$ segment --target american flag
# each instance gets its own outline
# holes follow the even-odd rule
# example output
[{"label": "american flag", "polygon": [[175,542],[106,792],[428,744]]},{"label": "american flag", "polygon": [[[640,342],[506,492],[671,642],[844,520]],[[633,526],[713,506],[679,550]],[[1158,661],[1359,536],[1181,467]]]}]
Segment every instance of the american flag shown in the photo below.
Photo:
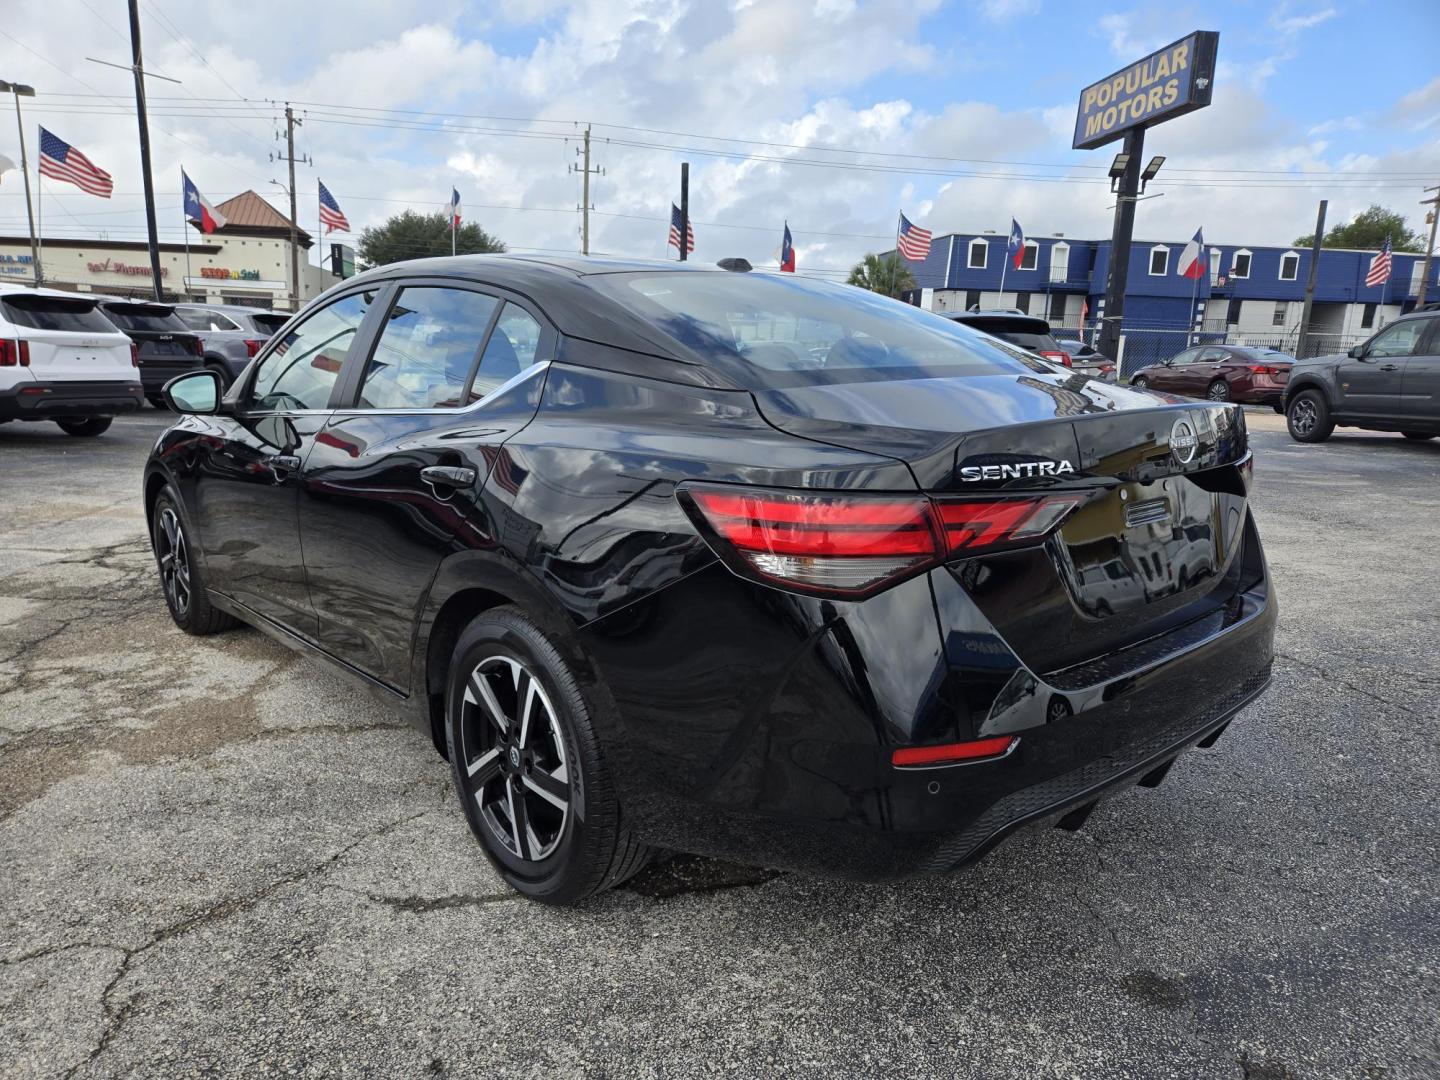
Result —
[{"label": "american flag", "polygon": [[1387,281],[1391,273],[1392,266],[1391,243],[1388,236],[1382,249],[1371,261],[1366,279],[1366,287],[1373,287]]},{"label": "american flag", "polygon": [[[680,209],[672,203],[672,215],[667,246],[675,246],[678,252],[680,248],[680,232],[682,221],[682,215]],[[685,224],[687,241],[686,250],[687,254],[695,251],[695,241],[693,224],[687,220]]]},{"label": "american flag", "polygon": [[349,231],[350,227],[348,221],[338,206],[337,202],[322,182],[319,182],[320,221],[326,233],[337,231]]},{"label": "american flag", "polygon": [[932,237],[931,231],[913,225],[901,211],[899,218],[899,226],[897,236],[897,250],[907,261],[918,262],[927,258],[930,250]]},{"label": "american flag", "polygon": [[40,156],[39,175],[75,184],[87,193],[104,198],[110,198],[113,190],[113,182],[110,174],[96,167],[79,151],[45,129],[40,127]]}]

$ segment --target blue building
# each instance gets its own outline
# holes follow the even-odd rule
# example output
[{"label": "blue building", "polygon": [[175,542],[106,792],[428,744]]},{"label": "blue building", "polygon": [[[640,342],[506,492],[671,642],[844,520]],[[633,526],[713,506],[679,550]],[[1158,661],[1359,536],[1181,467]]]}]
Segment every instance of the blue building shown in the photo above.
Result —
[{"label": "blue building", "polygon": [[[1129,370],[1178,351],[1193,339],[1264,345],[1295,352],[1312,252],[1308,249],[1253,245],[1207,244],[1208,276],[1198,281],[1179,276],[1178,261],[1187,241],[1136,240],[1132,242],[1122,332],[1125,339],[1122,368]],[[1109,240],[1072,240],[1059,235],[1028,239],[1019,268],[1006,261],[1006,235],[994,232],[945,234],[935,237],[927,260],[909,265],[918,288],[905,299],[932,310],[1017,309],[1047,318],[1056,328],[1090,331],[1102,315],[1111,246]],[[1368,286],[1364,283],[1374,251],[1322,249],[1312,316],[1312,353],[1342,351],[1416,305],[1424,256],[1395,253],[1390,277],[1384,285]],[[1427,296],[1440,302],[1436,281],[1440,260],[1433,260]]]}]

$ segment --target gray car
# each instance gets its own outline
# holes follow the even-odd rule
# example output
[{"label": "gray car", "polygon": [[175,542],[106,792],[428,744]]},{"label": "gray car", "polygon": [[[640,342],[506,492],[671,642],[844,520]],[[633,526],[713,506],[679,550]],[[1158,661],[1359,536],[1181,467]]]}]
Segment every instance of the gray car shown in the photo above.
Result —
[{"label": "gray car", "polygon": [[1283,405],[1291,437],[1300,442],[1323,442],[1337,426],[1399,432],[1407,439],[1421,441],[1440,436],[1440,305],[1428,305],[1425,309],[1397,319],[1345,354],[1296,361],[1291,368]]},{"label": "gray car", "polygon": [[228,386],[244,370],[266,340],[288,320],[289,315],[238,305],[198,304],[181,304],[176,306],[176,312],[188,327],[199,334],[203,344],[205,365],[221,376],[223,385]]}]

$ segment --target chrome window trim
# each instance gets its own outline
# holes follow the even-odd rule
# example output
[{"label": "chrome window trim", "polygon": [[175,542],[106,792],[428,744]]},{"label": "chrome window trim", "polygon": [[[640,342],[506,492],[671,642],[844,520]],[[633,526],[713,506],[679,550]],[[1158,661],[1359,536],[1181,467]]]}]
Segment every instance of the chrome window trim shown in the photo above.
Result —
[{"label": "chrome window trim", "polygon": [[423,416],[463,416],[480,410],[502,391],[521,384],[537,372],[547,371],[555,360],[548,359],[536,362],[498,386],[479,400],[462,407],[452,408],[435,407],[429,408],[378,408],[342,407],[331,410],[319,410],[329,412],[338,417],[390,415]]}]

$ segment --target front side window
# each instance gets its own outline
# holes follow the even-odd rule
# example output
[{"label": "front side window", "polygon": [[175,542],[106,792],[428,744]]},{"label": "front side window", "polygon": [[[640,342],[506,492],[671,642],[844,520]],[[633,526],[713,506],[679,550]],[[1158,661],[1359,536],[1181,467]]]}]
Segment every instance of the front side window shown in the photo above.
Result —
[{"label": "front side window", "polygon": [[224,331],[235,331],[240,328],[232,321],[223,315],[201,309],[179,309],[178,314],[189,329],[201,332]]},{"label": "front side window", "polygon": [[257,369],[250,393],[249,408],[253,411],[285,411],[323,409],[328,406],[329,399],[348,352],[377,293],[372,291],[341,298],[310,315],[279,339]]},{"label": "front side window", "polygon": [[506,303],[485,348],[475,380],[474,399],[478,400],[535,363],[541,336],[541,325],[525,310],[512,303]]},{"label": "front side window", "polygon": [[494,297],[466,290],[437,287],[404,287],[397,297],[368,364],[357,403],[360,408],[387,409],[455,408],[479,399],[478,392],[465,396],[480,346],[498,303]]},{"label": "front side window", "polygon": [[1399,357],[1412,355],[1425,328],[1425,320],[1416,320],[1400,323],[1383,330],[1373,338],[1365,353],[1370,357]]},{"label": "front side window", "polygon": [[1197,347],[1183,351],[1171,360],[1174,365],[1183,365],[1192,363],[1197,361],[1200,351]]}]

